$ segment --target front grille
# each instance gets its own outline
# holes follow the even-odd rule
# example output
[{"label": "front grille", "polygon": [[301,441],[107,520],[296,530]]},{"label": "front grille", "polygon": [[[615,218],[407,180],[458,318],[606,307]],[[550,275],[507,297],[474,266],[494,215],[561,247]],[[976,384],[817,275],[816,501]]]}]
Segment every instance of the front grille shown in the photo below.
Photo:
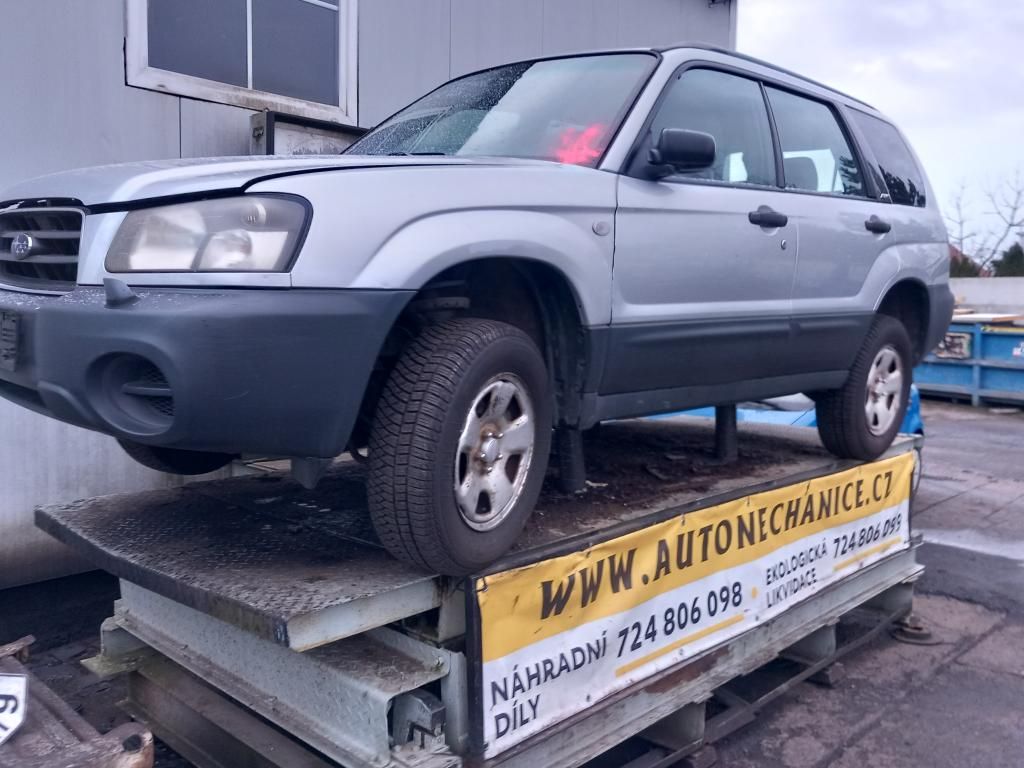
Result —
[{"label": "front grille", "polygon": [[121,393],[134,401],[139,407],[151,409],[162,416],[172,419],[174,415],[174,402],[172,392],[164,374],[154,365],[139,357],[132,371],[132,375],[127,382],[122,385]]},{"label": "front grille", "polygon": [[73,289],[76,282],[83,213],[77,208],[51,206],[51,207],[9,208],[0,212],[0,282],[10,285],[43,290],[67,291]]},{"label": "front grille", "polygon": [[167,397],[160,397],[156,398],[151,398],[150,401],[151,406],[154,410],[163,415],[168,417],[173,418],[174,414],[174,407],[173,398]]}]

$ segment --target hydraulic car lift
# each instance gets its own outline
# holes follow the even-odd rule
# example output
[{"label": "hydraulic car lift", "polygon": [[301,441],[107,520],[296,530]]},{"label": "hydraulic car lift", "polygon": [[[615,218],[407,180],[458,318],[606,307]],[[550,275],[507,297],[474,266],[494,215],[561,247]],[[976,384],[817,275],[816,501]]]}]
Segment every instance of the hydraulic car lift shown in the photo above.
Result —
[{"label": "hydraulic car lift", "polygon": [[[360,465],[339,463],[313,492],[278,474],[189,485],[181,489],[98,498],[38,511],[36,524],[121,579],[121,599],[102,629],[102,653],[86,664],[100,675],[128,674],[128,710],[197,766],[326,766],[581,766],[632,739],[649,747],[642,757],[624,753],[612,764],[671,765],[752,718],[758,708],[799,680],[822,674],[838,656],[836,622],[873,609],[875,633],[910,612],[914,581],[920,573],[909,523],[914,440],[903,437],[876,463],[836,462],[803,429],[755,425],[746,430],[737,461],[724,465],[709,422],[678,418],[603,425],[587,438],[589,481],[583,494],[546,493],[516,550],[485,573],[461,580],[438,577],[392,560],[376,543],[367,518]],[[799,661],[799,670],[786,686],[744,698],[729,684],[781,655]]]}]

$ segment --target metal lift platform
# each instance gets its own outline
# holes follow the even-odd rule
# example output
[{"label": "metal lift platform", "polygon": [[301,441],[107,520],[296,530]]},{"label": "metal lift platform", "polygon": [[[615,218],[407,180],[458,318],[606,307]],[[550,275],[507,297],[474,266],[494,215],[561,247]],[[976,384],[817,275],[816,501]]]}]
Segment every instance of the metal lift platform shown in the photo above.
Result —
[{"label": "metal lift platform", "polygon": [[464,579],[443,578],[393,560],[376,541],[366,513],[362,466],[338,463],[315,491],[306,491],[282,473],[193,484],[178,489],[95,498],[37,511],[37,525],[121,580],[121,599],[102,629],[102,653],[87,663],[98,675],[128,675],[128,710],[197,766],[345,766],[349,768],[492,766],[580,766],[638,735],[659,746],[663,758],[680,759],[751,715],[740,706],[712,720],[706,706],[717,690],[784,653],[804,664],[801,680],[826,668],[837,654],[835,624],[864,606],[876,608],[881,626],[909,613],[918,566],[909,522],[915,439],[902,437],[876,463],[839,462],[824,452],[808,429],[746,425],[736,462],[717,460],[713,426],[703,419],[678,418],[605,424],[586,437],[588,483],[584,493],[563,494],[551,483],[516,548],[486,572]]}]

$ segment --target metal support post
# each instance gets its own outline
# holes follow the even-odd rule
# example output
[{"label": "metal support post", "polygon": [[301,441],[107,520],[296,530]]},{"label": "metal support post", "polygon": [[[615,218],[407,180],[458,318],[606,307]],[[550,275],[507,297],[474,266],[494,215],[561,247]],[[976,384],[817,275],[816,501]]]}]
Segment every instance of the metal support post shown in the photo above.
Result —
[{"label": "metal support post", "polygon": [[560,490],[564,493],[575,493],[584,490],[586,486],[586,474],[582,432],[578,429],[567,427],[561,427],[556,430],[555,434]]},{"label": "metal support post", "polygon": [[[783,652],[782,656],[808,666],[818,665],[836,656],[837,650],[837,636],[835,624],[830,624],[820,628],[789,647]],[[844,670],[840,663],[836,662],[824,667],[809,677],[808,681],[815,684],[830,688],[835,686],[843,678]]]},{"label": "metal support post", "polygon": [[723,464],[735,462],[738,458],[738,440],[737,413],[736,404],[717,406],[715,410],[715,451],[716,459]]},{"label": "metal support post", "polygon": [[639,733],[642,738],[673,751],[695,750],[703,743],[706,722],[705,701],[689,704]]}]

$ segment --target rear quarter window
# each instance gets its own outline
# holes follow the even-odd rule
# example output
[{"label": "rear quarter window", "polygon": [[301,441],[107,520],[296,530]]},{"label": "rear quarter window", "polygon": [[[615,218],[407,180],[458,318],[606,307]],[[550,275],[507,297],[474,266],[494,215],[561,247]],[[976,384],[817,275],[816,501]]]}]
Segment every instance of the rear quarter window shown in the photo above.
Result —
[{"label": "rear quarter window", "polygon": [[878,118],[856,110],[851,110],[853,119],[865,137],[876,159],[889,195],[893,203],[924,208],[927,204],[924,177],[904,140],[894,126]]}]

